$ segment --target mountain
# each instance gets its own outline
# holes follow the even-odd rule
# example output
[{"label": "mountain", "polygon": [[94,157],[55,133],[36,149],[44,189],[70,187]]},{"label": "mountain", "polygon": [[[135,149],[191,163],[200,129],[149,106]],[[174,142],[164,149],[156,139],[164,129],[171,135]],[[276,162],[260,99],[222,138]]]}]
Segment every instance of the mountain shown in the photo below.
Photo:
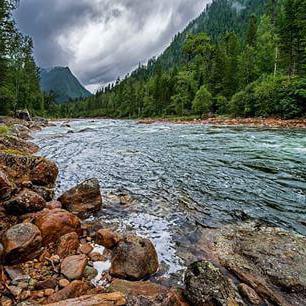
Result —
[{"label": "mountain", "polygon": [[69,67],[54,67],[49,69],[41,68],[40,71],[40,85],[43,91],[48,92],[54,92],[56,96],[56,101],[59,103],[68,102],[66,101],[82,98],[88,98],[92,94],[82,86],[78,79],[74,76]]}]

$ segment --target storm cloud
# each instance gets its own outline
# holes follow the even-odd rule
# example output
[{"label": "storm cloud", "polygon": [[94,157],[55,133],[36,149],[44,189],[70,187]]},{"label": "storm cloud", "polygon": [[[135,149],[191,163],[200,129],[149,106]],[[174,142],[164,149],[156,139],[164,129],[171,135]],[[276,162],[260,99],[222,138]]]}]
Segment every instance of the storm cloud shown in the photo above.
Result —
[{"label": "storm cloud", "polygon": [[139,62],[143,63],[153,56],[158,55],[169,43],[174,35],[185,27],[187,23],[201,13],[209,0],[64,0],[21,0],[21,4],[15,13],[18,27],[22,32],[34,37],[35,55],[37,62],[41,67],[62,66],[69,66],[71,69],[88,88],[93,89],[99,84],[106,84],[129,72],[137,66]]}]

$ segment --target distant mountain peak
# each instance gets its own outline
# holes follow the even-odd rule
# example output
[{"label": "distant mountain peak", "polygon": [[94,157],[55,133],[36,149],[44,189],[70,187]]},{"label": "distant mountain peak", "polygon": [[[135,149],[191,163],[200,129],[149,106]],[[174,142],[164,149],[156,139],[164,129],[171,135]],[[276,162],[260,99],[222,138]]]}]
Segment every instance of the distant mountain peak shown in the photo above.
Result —
[{"label": "distant mountain peak", "polygon": [[40,84],[43,91],[48,92],[54,92],[56,96],[56,102],[61,103],[80,98],[84,98],[88,97],[92,95],[79,81],[74,74],[73,74],[68,66],[64,67],[60,66],[54,66],[56,67],[40,68],[40,78],[41,76]]}]

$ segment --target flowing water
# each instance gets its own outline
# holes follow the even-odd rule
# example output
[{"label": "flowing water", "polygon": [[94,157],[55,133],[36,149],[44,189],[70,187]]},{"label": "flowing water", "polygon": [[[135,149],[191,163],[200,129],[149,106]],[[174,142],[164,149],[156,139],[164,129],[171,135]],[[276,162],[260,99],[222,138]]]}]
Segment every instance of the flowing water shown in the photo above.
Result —
[{"label": "flowing water", "polygon": [[59,194],[85,179],[95,177],[99,179],[104,197],[104,207],[95,221],[116,223],[120,229],[132,230],[153,240],[156,245],[165,275],[173,274],[182,269],[190,253],[196,253],[197,238],[201,228],[221,226],[226,223],[252,219],[257,219],[301,233],[306,235],[306,130],[261,129],[257,128],[191,125],[160,124],[144,125],[131,121],[103,120],[81,120],[70,122],[68,127],[63,127],[60,123],[35,134],[35,140],[41,147],[40,154],[56,161],[60,170],[57,192]]}]

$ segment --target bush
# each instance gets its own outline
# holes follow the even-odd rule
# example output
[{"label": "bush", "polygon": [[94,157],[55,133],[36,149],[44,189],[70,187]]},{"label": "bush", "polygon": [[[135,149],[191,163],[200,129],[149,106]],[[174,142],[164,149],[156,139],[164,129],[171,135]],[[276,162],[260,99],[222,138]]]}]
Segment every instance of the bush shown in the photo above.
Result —
[{"label": "bush", "polygon": [[192,110],[193,108],[194,113],[201,115],[205,114],[205,115],[209,113],[212,109],[212,96],[205,86],[202,86],[198,91],[196,94],[195,98],[192,105]]},{"label": "bush", "polygon": [[275,116],[287,119],[306,116],[306,80],[301,78],[297,78],[287,79],[289,77],[268,75],[258,80],[246,87],[246,89],[233,96],[230,102],[230,113],[235,116],[244,117],[250,116],[263,117]]}]

